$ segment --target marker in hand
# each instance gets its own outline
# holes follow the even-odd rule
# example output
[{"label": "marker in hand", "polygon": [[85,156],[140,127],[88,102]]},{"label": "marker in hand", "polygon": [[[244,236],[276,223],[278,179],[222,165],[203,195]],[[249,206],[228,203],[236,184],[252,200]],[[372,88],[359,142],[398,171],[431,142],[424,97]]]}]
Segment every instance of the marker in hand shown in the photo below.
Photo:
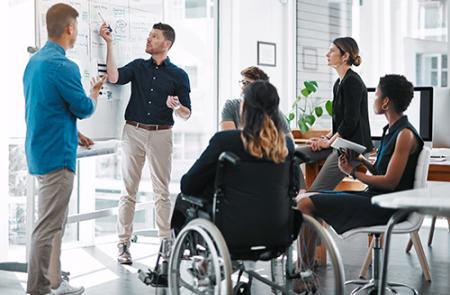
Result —
[{"label": "marker in hand", "polygon": [[[102,16],[100,12],[98,12],[99,17],[101,18],[102,22],[106,24],[106,22],[104,18]],[[111,29],[110,25],[107,26],[109,32],[112,32],[112,27]]]}]

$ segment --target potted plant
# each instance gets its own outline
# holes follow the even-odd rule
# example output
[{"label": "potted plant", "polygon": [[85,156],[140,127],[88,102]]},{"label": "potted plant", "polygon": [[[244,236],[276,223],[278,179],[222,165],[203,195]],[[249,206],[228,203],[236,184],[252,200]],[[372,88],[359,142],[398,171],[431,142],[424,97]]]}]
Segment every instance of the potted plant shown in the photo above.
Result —
[{"label": "potted plant", "polygon": [[[328,99],[324,101],[317,102],[313,102],[310,96],[317,91],[318,85],[317,81],[304,81],[304,87],[296,98],[292,105],[291,111],[288,115],[287,119],[290,125],[292,121],[296,120],[296,125],[301,133],[305,133],[309,131],[313,127],[316,122],[324,113],[324,109],[331,117],[333,112],[332,107],[332,101]],[[325,132],[321,130],[320,132],[321,134],[329,132],[327,129]],[[296,136],[295,131],[293,133],[294,138],[299,137],[299,136]],[[310,136],[300,136],[301,137],[306,138]]]}]

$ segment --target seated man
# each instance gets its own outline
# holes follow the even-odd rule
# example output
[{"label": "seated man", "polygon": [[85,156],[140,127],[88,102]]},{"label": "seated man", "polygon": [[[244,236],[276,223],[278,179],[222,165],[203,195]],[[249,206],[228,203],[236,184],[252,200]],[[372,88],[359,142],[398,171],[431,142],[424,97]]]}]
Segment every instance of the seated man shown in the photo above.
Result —
[{"label": "seated man", "polygon": [[[339,158],[339,169],[344,173],[368,185],[366,191],[325,192],[300,194],[298,198],[298,208],[302,213],[325,220],[339,234],[354,228],[386,224],[395,211],[371,205],[371,199],[374,195],[413,188],[415,172],[418,158],[424,144],[422,139],[403,113],[408,107],[413,96],[413,86],[403,75],[386,75],[380,79],[375,95],[374,110],[376,114],[383,114],[389,123],[383,129],[383,134],[376,161],[373,166],[361,156],[357,158],[364,165],[368,167],[372,174],[366,174],[358,171],[349,164],[349,153],[342,153]],[[299,238],[304,241],[307,249],[302,255],[303,268],[311,267],[314,255],[314,243],[315,237],[308,232],[306,227],[302,227]]]},{"label": "seated man", "polygon": [[[221,121],[219,125],[219,130],[229,130],[242,129],[241,120],[241,106],[243,102],[242,99],[230,99],[225,102],[221,115]],[[245,88],[245,87],[258,80],[269,81],[269,77],[264,71],[259,68],[255,66],[251,66],[242,70],[241,73],[242,80],[239,81],[242,92]],[[290,128],[285,116],[280,110],[279,112],[280,122],[282,131],[286,133],[286,134],[290,134]]]}]

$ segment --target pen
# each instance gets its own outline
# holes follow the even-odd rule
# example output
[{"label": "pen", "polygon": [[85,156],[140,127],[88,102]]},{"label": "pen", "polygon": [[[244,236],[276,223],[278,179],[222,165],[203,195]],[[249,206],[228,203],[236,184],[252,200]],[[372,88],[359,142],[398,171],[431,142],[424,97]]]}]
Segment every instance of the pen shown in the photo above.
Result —
[{"label": "pen", "polygon": [[[98,10],[98,14],[101,19],[103,23],[107,23],[106,22],[99,11]],[[112,27],[111,29],[110,25],[107,26],[109,32],[112,32]]]}]

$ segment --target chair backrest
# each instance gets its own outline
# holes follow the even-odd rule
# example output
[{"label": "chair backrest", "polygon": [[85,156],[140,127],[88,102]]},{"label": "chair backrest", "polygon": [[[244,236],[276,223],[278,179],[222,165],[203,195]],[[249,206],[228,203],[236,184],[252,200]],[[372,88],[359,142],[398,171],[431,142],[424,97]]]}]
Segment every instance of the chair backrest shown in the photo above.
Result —
[{"label": "chair backrest", "polygon": [[290,188],[292,172],[291,161],[278,164],[267,161],[239,161],[234,164],[228,162],[224,164],[221,171],[217,173],[222,178],[216,191],[222,196],[217,197],[215,217],[215,222],[223,235],[232,256],[240,256],[239,253],[248,253],[255,249],[268,250],[285,248],[289,246],[295,238],[293,232],[293,220],[292,199],[290,195]]},{"label": "chair backrest", "polygon": [[[424,146],[418,157],[415,172],[414,184],[414,188],[422,188],[426,186],[428,175],[431,150],[429,147]],[[423,223],[424,217],[423,215],[416,212],[411,212],[408,216],[404,223],[394,227],[394,233],[408,232],[419,229]]]},{"label": "chair backrest", "polygon": [[431,150],[429,147],[424,146],[418,158],[415,173],[414,184],[414,188],[422,188],[426,186],[428,175]]}]

